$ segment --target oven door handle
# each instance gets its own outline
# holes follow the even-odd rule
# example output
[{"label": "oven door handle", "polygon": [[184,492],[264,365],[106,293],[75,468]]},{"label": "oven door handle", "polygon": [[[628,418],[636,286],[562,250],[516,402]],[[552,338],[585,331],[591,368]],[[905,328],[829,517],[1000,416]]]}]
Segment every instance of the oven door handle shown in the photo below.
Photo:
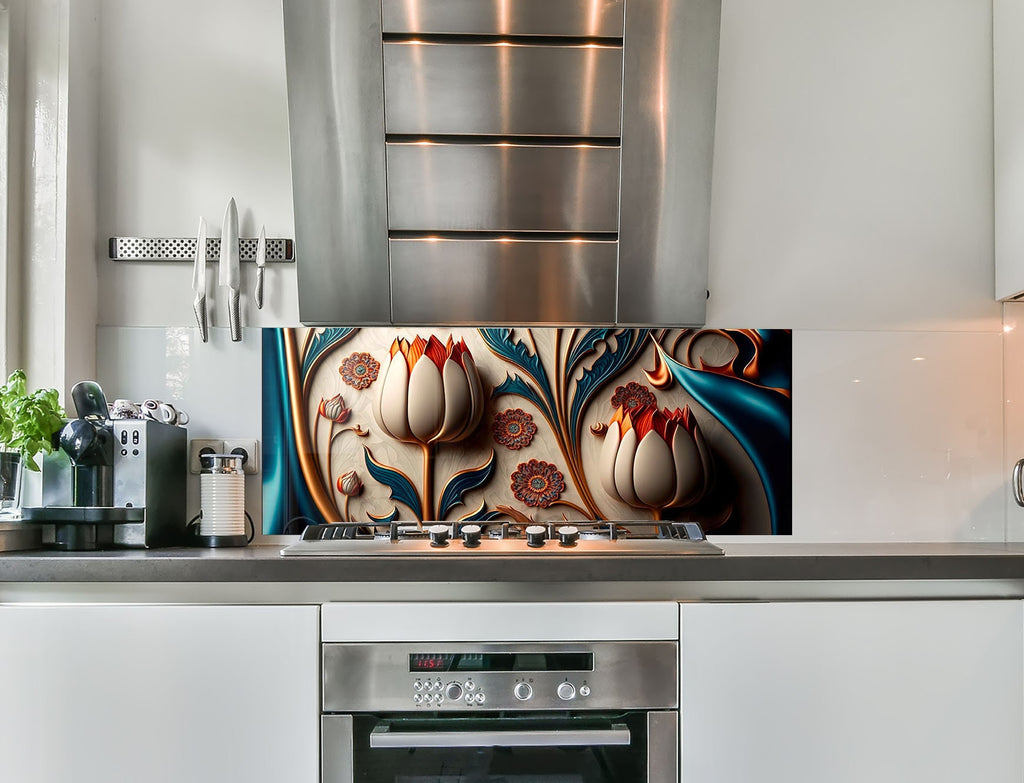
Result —
[{"label": "oven door handle", "polygon": [[491,731],[408,731],[392,732],[387,724],[379,724],[370,732],[369,741],[370,748],[382,748],[527,747],[601,746],[628,745],[632,742],[629,728],[623,724],[613,724],[607,729],[511,730]]}]

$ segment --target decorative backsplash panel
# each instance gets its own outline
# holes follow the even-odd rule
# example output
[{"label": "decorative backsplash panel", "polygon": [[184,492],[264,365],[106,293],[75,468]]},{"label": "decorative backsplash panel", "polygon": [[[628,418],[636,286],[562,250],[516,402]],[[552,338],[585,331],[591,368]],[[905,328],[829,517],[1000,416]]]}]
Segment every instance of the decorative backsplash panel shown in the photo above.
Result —
[{"label": "decorative backsplash panel", "polygon": [[722,534],[789,534],[792,530],[791,388],[792,348],[789,330],[505,328],[451,329],[338,328],[263,329],[264,533],[299,533],[307,523],[333,521],[664,519],[699,521],[707,532]]}]

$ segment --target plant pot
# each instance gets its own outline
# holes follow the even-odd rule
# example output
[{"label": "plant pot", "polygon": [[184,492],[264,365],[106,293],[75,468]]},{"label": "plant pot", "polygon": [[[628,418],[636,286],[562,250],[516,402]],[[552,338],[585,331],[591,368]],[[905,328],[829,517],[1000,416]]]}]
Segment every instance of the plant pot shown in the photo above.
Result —
[{"label": "plant pot", "polygon": [[0,452],[0,518],[21,517],[21,508],[22,481],[24,466],[19,452],[5,452]]}]

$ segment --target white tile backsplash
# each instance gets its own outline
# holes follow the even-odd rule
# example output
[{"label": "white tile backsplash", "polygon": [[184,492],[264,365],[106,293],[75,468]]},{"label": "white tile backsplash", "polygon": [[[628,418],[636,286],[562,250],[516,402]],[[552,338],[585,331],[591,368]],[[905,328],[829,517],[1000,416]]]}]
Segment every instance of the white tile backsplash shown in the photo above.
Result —
[{"label": "white tile backsplash", "polygon": [[[1008,456],[1003,453],[1002,373],[1004,336],[1000,333],[796,331],[793,338],[793,401],[794,539],[813,541],[1003,541],[1009,513],[1011,538],[1024,539],[1024,509],[1007,508]],[[211,328],[211,342],[202,345],[194,328],[101,327],[96,334],[100,351],[98,378],[110,397],[162,397],[190,412],[189,437],[243,436],[261,438],[261,331],[246,328],[242,344],[230,343],[227,329]],[[247,478],[247,506],[258,522],[261,503],[259,477]],[[1008,397],[1008,432],[1014,425],[1024,441],[1024,411],[1017,411]],[[190,515],[198,511],[198,482],[192,477],[189,492]],[[1015,377],[1008,361],[1007,383],[1015,378],[1024,393],[1024,364]],[[1007,332],[1007,351],[1014,350],[1011,341],[1024,335]],[[1024,315],[1024,303],[1014,310]]]},{"label": "white tile backsplash", "polygon": [[1000,333],[910,332],[834,332],[800,331],[794,333],[794,404],[793,409],[794,539],[821,541],[1003,541],[1005,474],[1002,455],[1003,410],[1001,398],[1002,340]]},{"label": "white tile backsplash", "polygon": [[1007,302],[1004,306],[1004,382],[1003,389],[1005,418],[1003,459],[1004,495],[1006,510],[1006,536],[1008,541],[1024,541],[1024,509],[1017,505],[1013,499],[1010,480],[1014,464],[1024,456],[1024,302]]},{"label": "white tile backsplash", "polygon": [[[188,438],[253,438],[262,440],[262,358],[261,329],[243,328],[242,342],[232,343],[228,328],[210,328],[210,342],[203,344],[195,327],[146,328],[142,327],[98,327],[97,332],[97,378],[110,402],[119,397],[139,401],[147,398],[162,399],[189,413]],[[260,530],[262,502],[261,475],[246,476],[246,507]],[[199,512],[198,476],[190,476],[188,484],[188,508],[190,516]]]}]

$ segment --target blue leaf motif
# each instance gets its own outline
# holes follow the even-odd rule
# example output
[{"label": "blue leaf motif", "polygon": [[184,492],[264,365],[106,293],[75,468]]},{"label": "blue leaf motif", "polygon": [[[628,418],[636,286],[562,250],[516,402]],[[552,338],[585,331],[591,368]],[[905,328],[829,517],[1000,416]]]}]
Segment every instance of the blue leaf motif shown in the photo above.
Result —
[{"label": "blue leaf motif", "polygon": [[380,524],[388,524],[398,518],[399,514],[397,507],[392,509],[391,514],[380,516],[376,516],[367,512],[367,516],[374,522]]},{"label": "blue leaf motif", "polygon": [[460,522],[483,522],[495,520],[503,516],[502,513],[496,510],[487,510],[486,505],[486,500],[480,506],[469,514],[459,519]]},{"label": "blue leaf motif", "polygon": [[300,378],[304,381],[315,365],[318,358],[335,345],[347,339],[358,330],[353,327],[329,327],[315,334],[311,340],[308,352],[303,358]]},{"label": "blue leaf motif", "polygon": [[368,447],[364,447],[366,468],[376,481],[390,488],[390,498],[407,506],[418,519],[423,519],[420,497],[413,485],[405,474],[381,463],[374,459]]},{"label": "blue leaf motif", "polygon": [[617,330],[607,329],[595,329],[587,330],[577,341],[567,358],[565,373],[566,377],[571,376],[574,369],[586,356],[596,350],[598,345],[609,338]]},{"label": "blue leaf motif", "polygon": [[439,519],[444,520],[452,508],[462,503],[465,493],[483,486],[492,476],[495,464],[495,453],[493,448],[488,459],[482,466],[461,471],[452,476],[446,484],[441,494],[439,508]]},{"label": "blue leaf motif", "polygon": [[[478,331],[485,343],[493,353],[520,368],[528,377],[532,379],[543,396],[547,404],[538,404],[538,409],[545,412],[545,416],[552,417],[556,408],[555,401],[547,374],[539,357],[531,352],[523,342],[512,339],[512,328],[485,328]],[[518,391],[512,391],[536,403],[536,394],[524,395]],[[528,386],[516,376],[516,380],[523,388]]]},{"label": "blue leaf motif", "polygon": [[[584,409],[598,391],[610,381],[635,362],[644,349],[645,341],[651,331],[644,329],[625,329],[615,335],[616,345],[614,349],[610,346],[581,377],[576,383],[570,408],[569,429],[573,442],[573,447],[578,449],[577,436],[581,429],[579,425]],[[596,345],[595,332],[612,330],[591,330],[585,338],[592,341],[591,345]],[[572,352],[575,356],[579,346]]]},{"label": "blue leaf motif", "polygon": [[[659,347],[658,351],[676,381],[703,407],[724,425],[735,437],[750,458],[762,482],[768,503],[773,534],[791,533],[792,478],[791,469],[791,399],[775,390],[760,386],[743,379],[691,368],[673,359]],[[775,371],[779,387],[788,389],[791,382],[786,372],[780,368]]]},{"label": "blue leaf motif", "polygon": [[502,394],[509,394],[521,397],[530,402],[550,420],[551,414],[547,408],[544,401],[537,393],[534,388],[517,375],[513,377],[506,375],[506,379],[493,390],[493,396],[498,396]]}]

